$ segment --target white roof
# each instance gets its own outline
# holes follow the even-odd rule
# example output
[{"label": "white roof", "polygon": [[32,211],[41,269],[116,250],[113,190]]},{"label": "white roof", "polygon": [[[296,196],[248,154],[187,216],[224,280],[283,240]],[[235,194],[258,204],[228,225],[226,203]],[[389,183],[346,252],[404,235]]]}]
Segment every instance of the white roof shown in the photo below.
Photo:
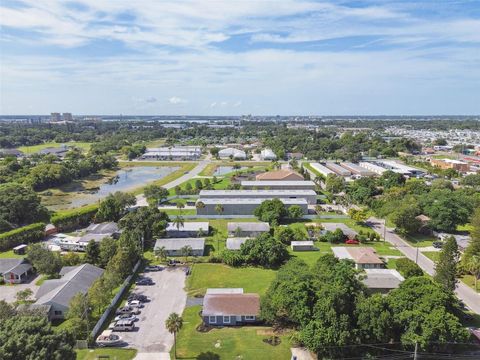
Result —
[{"label": "white roof", "polygon": [[209,222],[184,222],[182,226],[181,223],[179,229],[177,229],[177,225],[172,222],[169,222],[167,226],[166,231],[197,231],[201,230],[207,232],[209,228]]},{"label": "white roof", "polygon": [[227,148],[220,150],[219,153],[218,153],[220,157],[227,157],[231,156],[235,158],[244,158],[246,157],[246,153],[243,151],[238,149],[232,148]]},{"label": "white roof", "polygon": [[274,187],[278,187],[293,186],[291,187],[300,186],[308,186],[315,187],[315,183],[314,182],[309,180],[305,181],[301,180],[283,181],[277,181],[260,180],[256,181],[241,181],[241,186],[251,186]]},{"label": "white roof", "polygon": [[243,294],[244,292],[243,288],[209,288],[206,290],[206,294]]},{"label": "white roof", "polygon": [[226,248],[230,250],[240,250],[241,245],[246,242],[249,238],[247,237],[236,237],[232,238],[227,238],[226,243]]},{"label": "white roof", "polygon": [[267,148],[261,151],[261,157],[264,158],[272,158],[276,159],[276,155],[275,154],[271,149]]},{"label": "white roof", "polygon": [[319,163],[310,163],[310,166],[315,170],[321,174],[325,176],[327,176],[330,174],[334,174],[336,173],[323,165]]},{"label": "white roof", "polygon": [[157,240],[155,244],[155,248],[165,247],[166,250],[179,250],[186,246],[190,246],[194,250],[203,250],[205,245],[205,238],[162,238]]},{"label": "white roof", "polygon": [[314,244],[314,242],[312,241],[291,241],[291,246],[313,246]]},{"label": "white roof", "polygon": [[[272,198],[201,198],[196,202],[202,202],[206,205],[217,204],[260,204],[264,201],[274,199]],[[294,199],[286,198],[277,198],[285,205],[308,205],[307,199],[302,198],[292,198]]]}]

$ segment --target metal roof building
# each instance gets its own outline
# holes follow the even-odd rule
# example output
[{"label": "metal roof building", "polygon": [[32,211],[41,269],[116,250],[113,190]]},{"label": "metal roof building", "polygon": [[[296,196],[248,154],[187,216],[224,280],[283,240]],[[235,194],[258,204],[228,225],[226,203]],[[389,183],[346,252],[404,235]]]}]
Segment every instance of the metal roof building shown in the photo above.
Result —
[{"label": "metal roof building", "polygon": [[373,172],[358,165],[350,162],[344,162],[340,163],[341,166],[355,174],[362,176],[373,176],[374,174]]},{"label": "metal roof building", "polygon": [[328,162],[324,165],[328,168],[333,171],[336,175],[341,176],[349,176],[351,175],[351,171],[335,163],[331,162]]},{"label": "metal roof building", "polygon": [[231,157],[234,159],[239,159],[243,160],[246,159],[246,155],[245,151],[234,148],[224,148],[226,149],[222,149],[218,152],[218,156],[222,159],[230,158]]},{"label": "metal roof building", "polygon": [[[264,201],[269,199],[257,198],[200,198],[197,202],[197,215],[253,215],[255,209]],[[279,199],[287,208],[293,205],[297,205],[301,207],[306,215],[308,212],[308,201],[302,198],[297,199],[279,198]],[[223,211],[217,213],[217,205],[221,205]],[[198,206],[200,202],[203,206]]]},{"label": "metal roof building", "polygon": [[246,242],[249,238],[250,237],[235,237],[231,238],[227,238],[226,243],[226,248],[229,250],[240,250],[241,245]]},{"label": "metal roof building", "polygon": [[316,192],[312,190],[282,190],[276,189],[278,190],[201,190],[199,195],[201,200],[208,199],[216,199],[221,198],[226,199],[230,198],[247,199],[272,199],[276,198],[291,199],[305,199],[310,204],[316,204]]},{"label": "metal roof building", "polygon": [[370,162],[361,162],[359,163],[360,167],[364,168],[378,175],[382,175],[383,173],[387,171],[387,169],[383,167],[377,165]]},{"label": "metal roof building", "polygon": [[273,151],[271,149],[267,148],[261,151],[260,156],[262,160],[276,160],[277,158],[277,157]]},{"label": "metal roof building", "polygon": [[160,248],[164,247],[166,251],[168,256],[183,256],[182,250],[185,246],[189,246],[192,251],[191,256],[203,256],[204,252],[205,242],[205,238],[162,238],[157,240],[155,244],[155,248]]},{"label": "metal roof building", "polygon": [[241,184],[242,188],[247,190],[260,189],[283,190],[315,190],[316,186],[313,181],[242,181]]},{"label": "metal roof building", "polygon": [[323,165],[319,163],[310,163],[310,166],[315,170],[325,177],[326,177],[331,174],[335,175],[335,172],[334,172],[328,168]]}]

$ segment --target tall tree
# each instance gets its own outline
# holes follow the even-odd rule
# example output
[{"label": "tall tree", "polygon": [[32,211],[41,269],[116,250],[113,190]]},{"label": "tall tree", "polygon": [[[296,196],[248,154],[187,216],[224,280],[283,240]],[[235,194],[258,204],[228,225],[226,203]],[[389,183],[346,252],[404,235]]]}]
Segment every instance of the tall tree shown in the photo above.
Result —
[{"label": "tall tree", "polygon": [[445,289],[453,292],[457,281],[457,265],[459,261],[460,255],[457,244],[456,240],[452,235],[445,240],[445,244],[440,252],[439,257],[435,265],[435,273],[434,277],[435,281],[442,285]]},{"label": "tall tree", "polygon": [[156,207],[163,201],[168,198],[169,194],[168,190],[160,186],[153,184],[145,187],[144,192],[144,196],[146,197],[147,201],[150,206]]},{"label": "tall tree", "polygon": [[99,260],[100,251],[100,247],[99,243],[92,239],[88,243],[85,251],[85,255],[84,259],[86,263],[93,264],[93,265],[98,264]]},{"label": "tall tree", "polygon": [[165,323],[165,327],[166,327],[168,331],[174,335],[174,359],[176,359],[176,335],[183,325],[183,320],[181,316],[180,316],[176,313],[171,313],[167,319]]}]

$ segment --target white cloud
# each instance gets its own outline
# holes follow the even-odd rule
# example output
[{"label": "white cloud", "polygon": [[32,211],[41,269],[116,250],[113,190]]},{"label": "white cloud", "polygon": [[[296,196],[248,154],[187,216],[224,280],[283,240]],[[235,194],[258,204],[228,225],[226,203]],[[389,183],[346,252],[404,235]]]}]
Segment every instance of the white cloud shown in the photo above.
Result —
[{"label": "white cloud", "polygon": [[169,103],[175,105],[179,104],[183,104],[187,102],[185,99],[175,96],[171,97],[168,100]]}]

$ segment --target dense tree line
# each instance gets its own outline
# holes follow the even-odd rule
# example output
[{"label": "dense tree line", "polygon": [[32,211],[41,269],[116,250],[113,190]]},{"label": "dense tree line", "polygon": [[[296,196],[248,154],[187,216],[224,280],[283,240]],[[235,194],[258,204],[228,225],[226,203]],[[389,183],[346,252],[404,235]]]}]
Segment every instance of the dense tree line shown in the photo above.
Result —
[{"label": "dense tree line", "polygon": [[457,317],[457,301],[452,292],[424,277],[410,277],[386,296],[369,294],[360,280],[358,272],[350,261],[336,259],[333,255],[327,254],[320,257],[313,268],[309,268],[302,260],[292,259],[280,269],[262,301],[261,315],[268,323],[298,328],[299,332],[296,340],[322,357],[331,358],[341,358],[346,356],[375,355],[375,350],[364,345],[380,343],[385,344],[392,343],[401,344],[396,348],[411,350],[417,342],[420,349],[428,351],[448,351],[452,349],[450,343],[467,341],[469,335]]}]

